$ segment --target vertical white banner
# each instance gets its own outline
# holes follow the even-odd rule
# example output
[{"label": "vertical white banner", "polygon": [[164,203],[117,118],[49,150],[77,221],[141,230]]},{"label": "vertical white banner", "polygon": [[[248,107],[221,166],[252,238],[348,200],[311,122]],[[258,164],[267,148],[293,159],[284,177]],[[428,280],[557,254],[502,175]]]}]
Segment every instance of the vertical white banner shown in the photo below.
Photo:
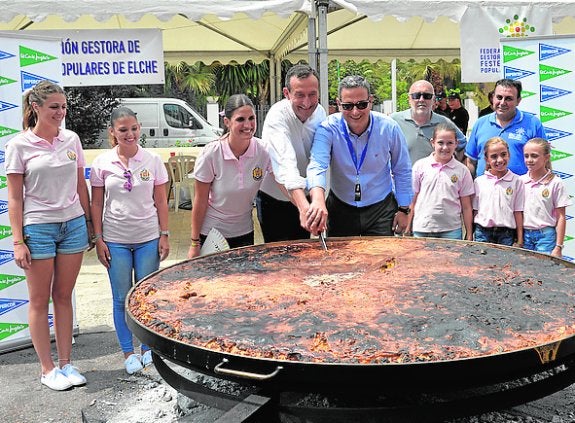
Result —
[{"label": "vertical white banner", "polygon": [[[5,147],[7,142],[22,129],[22,97],[24,92],[41,80],[46,79],[58,83],[61,78],[60,42],[58,39],[20,34],[15,35],[0,32],[0,352],[17,346],[31,343],[28,325],[28,294],[24,273],[14,262],[13,239],[7,209],[7,180],[5,170]],[[51,327],[53,321],[52,308],[49,308],[49,320]]]},{"label": "vertical white banner", "polygon": [[[575,36],[552,36],[548,37],[532,37],[524,39],[501,39],[502,58],[502,73],[503,77],[521,81],[523,88],[522,100],[520,106],[521,110],[532,113],[539,116],[552,147],[551,158],[554,173],[561,177],[572,200],[575,195],[575,63]],[[567,227],[563,255],[567,259],[575,262],[575,206],[569,206],[567,210]]]},{"label": "vertical white banner", "polygon": [[549,9],[531,5],[529,6],[488,7],[469,6],[462,17],[460,23],[461,82],[494,82],[498,80],[501,73],[502,59],[499,42],[500,38],[505,37],[512,39],[519,39],[542,35],[552,35],[552,21]]}]

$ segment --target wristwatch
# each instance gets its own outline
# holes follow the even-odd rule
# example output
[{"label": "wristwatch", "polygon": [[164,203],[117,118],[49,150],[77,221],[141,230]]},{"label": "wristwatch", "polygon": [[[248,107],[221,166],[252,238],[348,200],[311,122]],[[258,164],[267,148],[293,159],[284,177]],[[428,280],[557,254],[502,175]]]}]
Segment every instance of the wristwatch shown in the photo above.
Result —
[{"label": "wristwatch", "polygon": [[167,231],[160,231],[159,235],[160,233],[161,237],[162,235],[169,236],[170,234],[170,232],[166,230]]},{"label": "wristwatch", "polygon": [[407,215],[411,212],[411,211],[410,207],[404,206],[399,206],[398,209],[398,211],[403,213]]}]

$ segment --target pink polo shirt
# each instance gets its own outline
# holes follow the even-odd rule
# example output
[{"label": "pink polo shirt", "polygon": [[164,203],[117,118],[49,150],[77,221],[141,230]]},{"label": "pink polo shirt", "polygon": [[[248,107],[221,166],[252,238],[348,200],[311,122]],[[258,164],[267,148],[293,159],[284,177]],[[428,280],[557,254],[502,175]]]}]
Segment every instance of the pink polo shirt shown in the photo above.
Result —
[{"label": "pink polo shirt", "polygon": [[[146,242],[159,237],[159,222],[153,196],[155,186],[165,184],[168,180],[168,174],[162,159],[156,154],[139,147],[136,155],[129,160],[127,169],[123,165],[118,156],[116,147],[96,157],[92,165],[90,180],[92,187],[105,187],[103,223],[103,237],[105,241],[119,243],[139,243]],[[127,179],[123,173],[129,168],[131,174],[132,188],[130,192],[125,186]]]},{"label": "pink polo shirt", "polygon": [[524,211],[524,185],[518,176],[509,170],[502,178],[498,178],[487,171],[483,174],[475,179],[475,196],[473,202],[473,207],[477,212],[474,222],[486,228],[497,227],[516,228],[516,222],[514,216],[514,211]]},{"label": "pink polo shirt", "polygon": [[467,167],[453,158],[444,165],[436,161],[433,154],[417,161],[413,166],[413,191],[418,194],[414,210],[413,231],[420,232],[445,232],[461,228],[461,205],[460,198],[474,194],[474,186],[472,177]]},{"label": "pink polo shirt", "polygon": [[253,221],[252,216],[253,202],[265,175],[272,172],[270,157],[265,143],[261,140],[254,137],[245,153],[238,160],[231,151],[227,138],[207,144],[195,163],[194,176],[197,181],[211,184],[206,215],[204,219],[200,233],[206,236],[213,227],[220,231],[224,237],[237,237],[253,231]]},{"label": "pink polo shirt", "polygon": [[78,175],[78,168],[83,168],[85,164],[81,143],[77,134],[70,130],[60,129],[58,135],[50,142],[35,135],[30,129],[18,134],[7,143],[6,147],[5,166],[6,174],[24,174],[24,201],[23,224],[54,223],[65,222],[80,216],[84,214],[77,191]]},{"label": "pink polo shirt", "polygon": [[554,209],[571,205],[571,202],[560,177],[555,176],[547,183],[542,183],[532,180],[528,173],[519,177],[525,186],[524,228],[531,229],[541,229],[545,227],[555,227],[557,223],[557,216]]}]

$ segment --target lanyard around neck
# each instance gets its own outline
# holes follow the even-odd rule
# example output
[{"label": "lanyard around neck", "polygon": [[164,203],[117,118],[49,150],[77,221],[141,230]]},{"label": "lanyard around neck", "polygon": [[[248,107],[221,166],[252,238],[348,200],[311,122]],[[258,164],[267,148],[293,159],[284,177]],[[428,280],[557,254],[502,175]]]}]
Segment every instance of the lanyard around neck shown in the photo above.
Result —
[{"label": "lanyard around neck", "polygon": [[342,131],[345,139],[353,162],[356,170],[356,174],[359,175],[360,170],[366,156],[367,150],[369,144],[369,140],[371,136],[373,125],[373,118],[370,112],[370,125],[368,131],[368,135],[367,140],[360,157],[359,164],[357,157],[354,147],[349,135],[345,121],[346,120],[342,118],[340,122]]}]

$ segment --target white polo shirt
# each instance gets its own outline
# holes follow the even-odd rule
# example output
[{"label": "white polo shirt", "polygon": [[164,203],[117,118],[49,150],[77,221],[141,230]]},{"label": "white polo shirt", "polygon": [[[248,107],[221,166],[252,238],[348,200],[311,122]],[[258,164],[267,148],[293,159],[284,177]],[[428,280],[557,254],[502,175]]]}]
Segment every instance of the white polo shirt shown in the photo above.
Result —
[{"label": "white polo shirt", "polygon": [[525,186],[524,228],[529,229],[541,229],[545,227],[555,227],[557,223],[557,216],[554,209],[571,205],[571,202],[560,177],[554,176],[547,184],[532,180],[528,173],[519,177]]},{"label": "white polo shirt", "polygon": [[461,197],[469,196],[474,194],[474,186],[472,177],[467,167],[453,158],[444,165],[436,161],[433,153],[427,157],[419,160],[413,165],[413,191],[418,194],[414,210],[413,231],[420,232],[445,232],[461,228]]},{"label": "white polo shirt", "polygon": [[514,211],[524,211],[524,185],[518,176],[509,170],[502,178],[498,178],[487,171],[483,174],[475,179],[475,196],[473,202],[473,209],[477,211],[474,222],[486,228],[497,227],[516,228],[516,222],[514,216]]},{"label": "white polo shirt", "polygon": [[78,177],[78,168],[84,168],[85,162],[82,147],[78,135],[72,131],[61,128],[58,134],[51,143],[35,135],[30,129],[18,134],[7,143],[6,147],[5,166],[6,174],[23,174],[24,192],[24,201],[23,224],[54,223],[65,222],[80,216],[84,214],[77,191]]},{"label": "white polo shirt", "polygon": [[216,228],[226,238],[244,235],[253,231],[253,221],[252,216],[253,202],[265,176],[272,173],[271,160],[265,143],[261,140],[254,137],[245,153],[238,160],[232,152],[226,138],[207,144],[202,151],[195,164],[194,177],[198,181],[211,184],[208,201],[208,208],[200,231],[202,235],[207,235],[211,228]]},{"label": "white polo shirt", "polygon": [[[138,146],[138,151],[134,157],[130,158],[126,169],[118,156],[116,147],[96,157],[92,164],[90,179],[92,187],[104,187],[103,239],[108,242],[123,243],[140,243],[149,241],[159,237],[159,224],[158,215],[153,196],[155,186],[165,184],[169,180],[166,168],[161,158],[156,154],[148,151]],[[132,188],[130,192],[125,186],[127,179],[124,175],[125,170],[130,170]]]}]

